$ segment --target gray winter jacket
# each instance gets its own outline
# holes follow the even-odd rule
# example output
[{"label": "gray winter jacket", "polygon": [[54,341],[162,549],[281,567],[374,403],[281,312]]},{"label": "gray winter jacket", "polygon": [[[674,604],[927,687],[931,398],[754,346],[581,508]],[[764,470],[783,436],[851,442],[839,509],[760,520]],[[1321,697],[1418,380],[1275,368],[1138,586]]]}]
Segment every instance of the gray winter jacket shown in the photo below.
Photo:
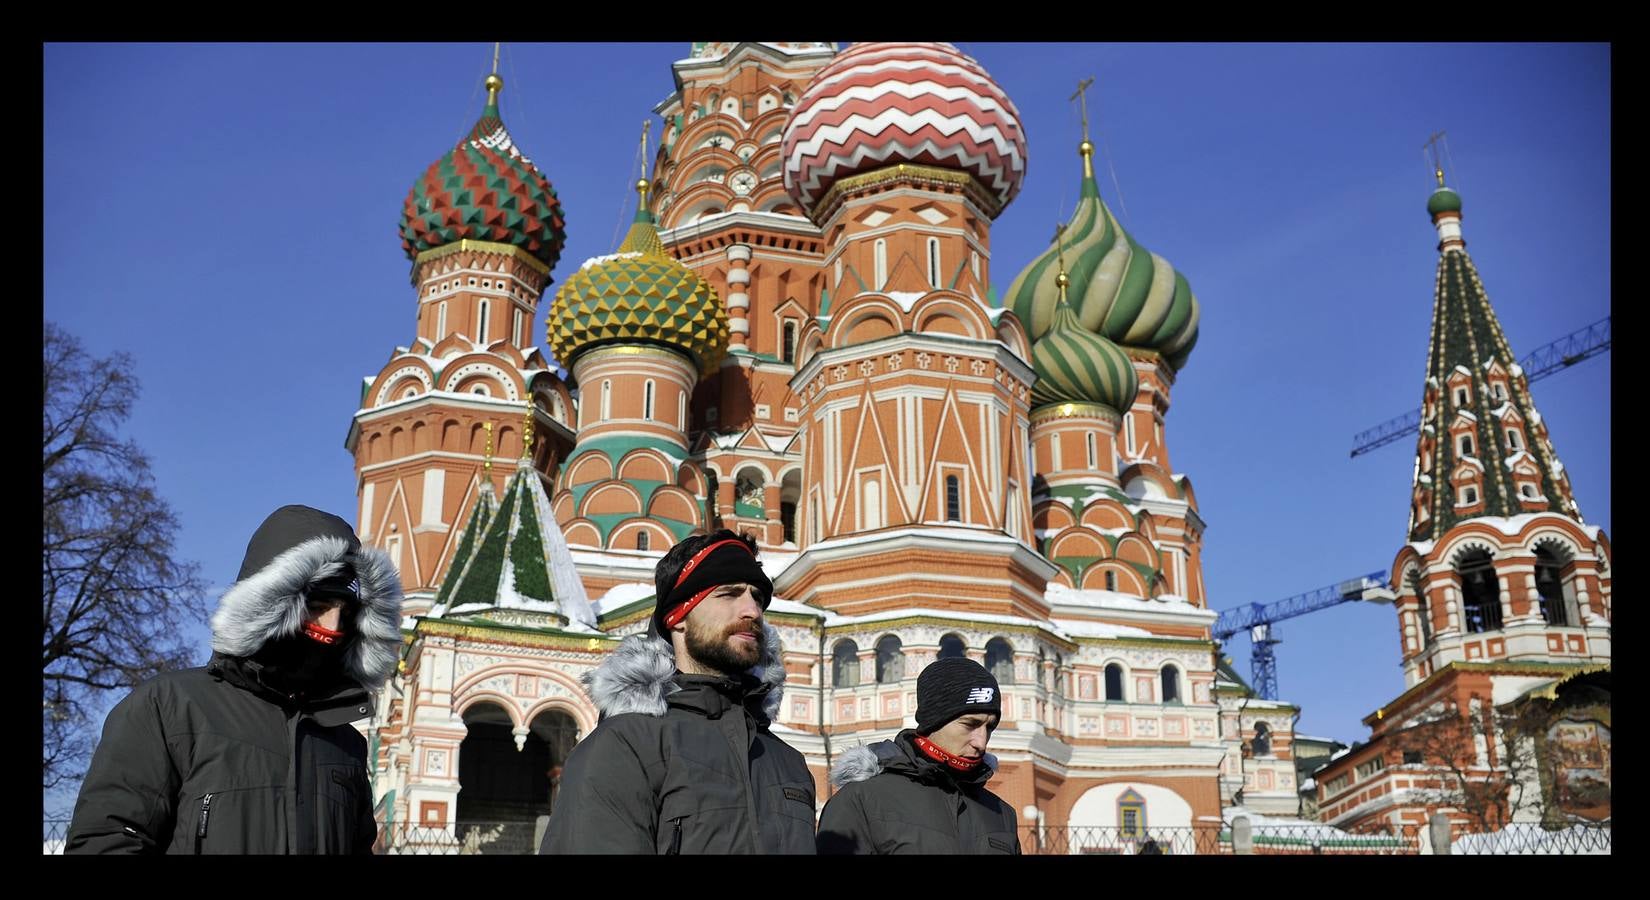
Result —
[{"label": "gray winter jacket", "polygon": [[735,854],[814,853],[815,783],[800,753],[767,731],[779,707],[785,675],[778,632],[766,625],[765,658],[742,678],[683,675],[676,670],[671,644],[653,635],[633,635],[586,679],[590,695],[604,717],[596,729],[575,747],[567,762],[540,852],[546,854],[611,853],[639,854],[714,853]]},{"label": "gray winter jacket", "polygon": [[[228,590],[212,620],[214,653],[207,666],[162,674],[140,684],[112,710],[77,801],[65,853],[170,853],[346,854],[371,852],[376,834],[365,738],[349,723],[369,716],[373,705],[365,686],[382,684],[397,661],[402,593],[397,572],[386,554],[326,535],[301,542]],[[271,638],[293,633],[306,619],[306,589],[339,571],[347,560],[359,576],[361,604],[352,625],[354,636],[344,658],[344,675],[305,694],[285,691],[278,672],[251,657]]]},{"label": "gray winter jacket", "polygon": [[984,787],[996,768],[996,758],[987,753],[985,763],[969,774],[961,774],[924,756],[913,744],[914,730],[901,731],[894,739],[847,750],[832,768],[831,781],[837,790],[822,811],[817,840],[820,854],[1019,854],[1016,816],[1010,806]]}]

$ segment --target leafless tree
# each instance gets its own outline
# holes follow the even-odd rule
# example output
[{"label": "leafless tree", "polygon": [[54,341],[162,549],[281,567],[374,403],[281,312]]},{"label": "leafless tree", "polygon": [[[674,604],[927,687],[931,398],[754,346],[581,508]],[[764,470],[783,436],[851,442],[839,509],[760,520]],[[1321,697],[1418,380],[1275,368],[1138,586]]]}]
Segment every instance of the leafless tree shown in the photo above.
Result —
[{"label": "leafless tree", "polygon": [[80,778],[96,740],[94,716],[108,692],[131,687],[159,671],[188,665],[196,649],[183,642],[179,625],[205,621],[206,607],[197,566],[174,558],[174,539],[179,525],[172,509],[154,491],[149,459],[132,441],[119,438],[116,430],[129,416],[140,391],[129,356],[121,352],[102,359],[91,359],[74,336],[47,322],[43,341],[43,789]]}]

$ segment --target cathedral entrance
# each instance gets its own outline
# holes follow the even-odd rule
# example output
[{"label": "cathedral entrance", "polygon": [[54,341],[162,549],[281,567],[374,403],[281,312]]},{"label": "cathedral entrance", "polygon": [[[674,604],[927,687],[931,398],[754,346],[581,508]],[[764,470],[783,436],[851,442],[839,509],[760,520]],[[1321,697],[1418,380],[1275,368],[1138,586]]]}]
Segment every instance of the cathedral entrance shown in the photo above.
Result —
[{"label": "cathedral entrance", "polygon": [[554,800],[554,785],[579,733],[572,717],[556,710],[542,713],[531,722],[525,735],[517,735],[507,712],[496,704],[479,703],[466,710],[463,717],[468,732],[458,754],[460,790],[456,811],[457,837],[467,851],[488,854],[528,854],[536,852],[533,841],[536,818],[550,813]]}]

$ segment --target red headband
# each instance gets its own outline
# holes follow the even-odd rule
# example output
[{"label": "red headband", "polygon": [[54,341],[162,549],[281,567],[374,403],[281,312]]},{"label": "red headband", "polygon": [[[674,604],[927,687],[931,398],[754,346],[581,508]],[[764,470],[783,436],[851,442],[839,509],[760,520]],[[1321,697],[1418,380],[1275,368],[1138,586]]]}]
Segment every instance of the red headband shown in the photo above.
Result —
[{"label": "red headband", "polygon": [[[721,547],[731,545],[737,546],[749,553],[751,548],[741,539],[725,539],[706,546],[692,556],[684,566],[674,584],[673,589],[682,585],[693,571],[715,550]],[[663,618],[664,625],[668,628],[680,623],[693,609],[720,585],[712,585],[692,595],[689,599],[666,614]]]}]

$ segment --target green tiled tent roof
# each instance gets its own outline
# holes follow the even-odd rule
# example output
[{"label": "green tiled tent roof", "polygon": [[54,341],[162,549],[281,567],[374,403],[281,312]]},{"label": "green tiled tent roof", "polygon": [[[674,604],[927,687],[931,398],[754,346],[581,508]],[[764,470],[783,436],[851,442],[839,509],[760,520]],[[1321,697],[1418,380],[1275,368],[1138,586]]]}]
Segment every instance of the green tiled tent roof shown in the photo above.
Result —
[{"label": "green tiled tent roof", "polygon": [[1059,251],[1062,242],[1072,282],[1066,296],[1083,328],[1121,345],[1156,350],[1177,370],[1184,366],[1197,339],[1201,309],[1185,278],[1164,259],[1146,250],[1125,232],[1101,199],[1092,171],[1085,171],[1078,206],[1061,237],[1019,274],[1008,289],[1004,303],[1023,322],[1034,341],[1053,326],[1059,295],[1056,283]]},{"label": "green tiled tent roof", "polygon": [[563,209],[553,185],[514,143],[499,116],[498,106],[490,103],[472,130],[456,147],[430,165],[405,198],[400,225],[403,247],[410,259],[421,253],[465,238],[517,246],[553,269],[566,242]]}]

